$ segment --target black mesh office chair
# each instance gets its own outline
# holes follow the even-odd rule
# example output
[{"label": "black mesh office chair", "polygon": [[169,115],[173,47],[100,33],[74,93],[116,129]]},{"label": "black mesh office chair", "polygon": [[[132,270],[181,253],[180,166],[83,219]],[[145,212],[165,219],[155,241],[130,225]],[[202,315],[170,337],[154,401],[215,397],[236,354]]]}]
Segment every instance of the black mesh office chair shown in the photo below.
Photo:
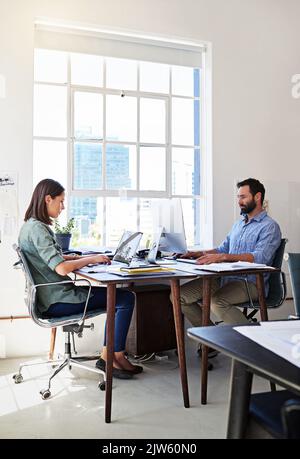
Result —
[{"label": "black mesh office chair", "polygon": [[300,318],[300,253],[288,253],[288,264],[290,276],[292,290],[294,302],[295,312],[295,316],[291,316],[290,318],[296,318],[296,319]]},{"label": "black mesh office chair", "polygon": [[[276,308],[282,305],[286,297],[286,280],[285,273],[280,271],[280,272],[271,273],[269,280],[269,290],[268,295],[266,298],[266,304],[267,308]],[[257,320],[252,318],[256,315],[260,308],[258,301],[253,301],[249,291],[247,279],[245,279],[246,287],[248,291],[249,301],[248,303],[238,305],[244,308],[243,312],[246,317],[250,320],[256,321]],[[273,267],[281,269],[282,265],[285,248],[286,244],[288,240],[284,238],[281,241],[280,245],[276,251],[272,264]],[[250,314],[248,311],[249,307],[251,310]]]},{"label": "black mesh office chair", "polygon": [[[105,312],[104,308],[91,311],[86,311],[91,290],[91,284],[87,279],[73,280],[57,282],[49,284],[35,284],[30,268],[25,255],[15,243],[13,247],[17,254],[19,259],[14,266],[22,268],[25,276],[26,283],[24,300],[27,306],[29,315],[37,325],[46,328],[54,328],[62,326],[63,331],[65,335],[65,352],[64,356],[55,360],[51,360],[35,363],[20,364],[19,372],[12,377],[16,384],[23,382],[22,369],[27,366],[44,364],[51,365],[59,365],[50,377],[48,383],[48,387],[40,391],[42,398],[47,400],[51,395],[50,388],[52,379],[64,368],[68,366],[70,370],[73,366],[97,373],[102,375],[103,379],[98,386],[101,390],[105,390],[105,373],[98,369],[83,364],[85,360],[95,360],[95,357],[73,357],[71,350],[71,335],[73,339],[73,347],[75,352],[74,334],[81,337],[84,328],[93,328],[93,324],[89,325],[84,325],[84,321]],[[88,285],[88,294],[83,313],[66,316],[58,318],[45,318],[40,312],[38,306],[38,299],[37,290],[47,285],[63,285],[70,283],[76,284],[78,283]]]},{"label": "black mesh office chair", "polygon": [[250,423],[253,419],[259,427],[261,427],[270,434],[273,438],[286,439],[300,439],[300,397],[287,390],[282,390],[282,391],[252,394],[249,409],[249,421]]}]

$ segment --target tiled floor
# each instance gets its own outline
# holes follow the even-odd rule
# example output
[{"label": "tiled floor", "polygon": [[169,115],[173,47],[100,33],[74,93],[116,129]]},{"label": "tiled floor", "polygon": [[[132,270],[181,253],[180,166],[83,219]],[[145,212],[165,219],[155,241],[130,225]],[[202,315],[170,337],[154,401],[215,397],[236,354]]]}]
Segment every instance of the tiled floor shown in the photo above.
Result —
[{"label": "tiled floor", "polygon": [[[46,387],[47,375],[50,370],[45,367],[33,367],[24,371],[24,380],[22,384],[14,384],[12,377],[22,359],[6,359],[0,361],[0,438],[91,438],[122,439],[138,438],[149,439],[153,438],[174,439],[224,438],[226,433],[230,368],[230,360],[221,354],[212,360],[215,368],[209,373],[208,396],[208,403],[205,407],[200,405],[200,361],[197,355],[195,343],[187,339],[187,364],[191,407],[187,410],[183,406],[177,358],[173,351],[167,353],[169,359],[148,361],[144,366],[144,373],[129,381],[113,380],[112,424],[104,424],[104,393],[97,388],[98,375],[78,369],[64,370],[54,379],[51,398],[45,401],[40,398],[39,390]],[[293,309],[292,303],[288,302],[270,316],[274,319],[285,318]],[[269,385],[265,380],[255,377],[254,384],[254,391],[269,390]]]}]

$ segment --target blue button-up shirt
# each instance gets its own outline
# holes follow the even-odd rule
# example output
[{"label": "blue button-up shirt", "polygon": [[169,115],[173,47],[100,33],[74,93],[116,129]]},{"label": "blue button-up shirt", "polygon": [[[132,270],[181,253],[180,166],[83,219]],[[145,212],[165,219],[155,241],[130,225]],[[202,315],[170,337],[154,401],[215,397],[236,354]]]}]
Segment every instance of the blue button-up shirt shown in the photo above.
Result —
[{"label": "blue button-up shirt", "polygon": [[[247,221],[245,217],[237,221],[233,226],[230,232],[220,246],[216,249],[218,253],[239,254],[249,253],[253,255],[255,263],[261,263],[271,266],[275,253],[281,242],[281,233],[279,225],[272,218],[267,215],[266,211],[263,211]],[[223,279],[223,284],[232,281],[232,280],[243,279],[242,277],[232,276]],[[265,292],[268,296],[268,281],[269,275],[265,275]],[[248,281],[251,282],[256,283],[256,279],[255,275],[248,276]]]}]

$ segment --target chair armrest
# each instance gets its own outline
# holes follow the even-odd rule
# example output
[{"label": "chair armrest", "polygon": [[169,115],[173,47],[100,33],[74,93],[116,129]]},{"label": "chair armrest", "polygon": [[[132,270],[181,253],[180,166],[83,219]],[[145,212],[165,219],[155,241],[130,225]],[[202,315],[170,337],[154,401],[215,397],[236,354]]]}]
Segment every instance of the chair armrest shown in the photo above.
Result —
[{"label": "chair armrest", "polygon": [[281,414],[283,426],[286,438],[291,439],[300,439],[300,399],[294,398],[296,399],[290,399],[286,401],[283,405],[281,409]]},{"label": "chair armrest", "polygon": [[82,316],[79,320],[79,325],[83,325],[86,315],[87,308],[89,299],[90,299],[91,288],[92,286],[91,282],[87,279],[83,278],[81,279],[77,279],[75,278],[74,280],[70,279],[71,280],[62,281],[47,283],[40,284],[36,284],[32,286],[32,291],[38,288],[47,286],[52,285],[56,285],[71,284],[75,285],[79,282],[82,283],[82,282],[87,284],[88,286],[88,291],[87,298],[85,304],[84,310]]}]

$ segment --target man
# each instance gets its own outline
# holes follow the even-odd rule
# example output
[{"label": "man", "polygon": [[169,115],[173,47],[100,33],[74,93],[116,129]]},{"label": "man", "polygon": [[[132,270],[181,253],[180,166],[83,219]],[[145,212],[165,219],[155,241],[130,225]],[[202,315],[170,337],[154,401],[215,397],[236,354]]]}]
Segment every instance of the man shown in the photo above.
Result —
[{"label": "man", "polygon": [[[188,252],[180,257],[185,258],[197,258],[197,264],[205,264],[242,261],[261,263],[269,265],[272,263],[275,253],[281,242],[281,232],[278,224],[271,218],[267,214],[263,207],[265,188],[257,179],[249,178],[237,184],[238,192],[237,196],[242,218],[235,223],[230,232],[220,246],[214,249],[197,252]],[[248,293],[243,278],[236,275],[216,280],[212,283],[212,292],[211,309],[217,319],[229,324],[240,324],[248,322],[242,311],[234,305],[249,301]],[[181,286],[181,305],[183,313],[193,326],[202,326],[201,311],[198,303],[202,296],[202,280],[198,279]],[[249,290],[252,300],[257,300],[258,296],[255,275],[248,276]],[[265,293],[268,294],[268,276],[265,276]]]}]

